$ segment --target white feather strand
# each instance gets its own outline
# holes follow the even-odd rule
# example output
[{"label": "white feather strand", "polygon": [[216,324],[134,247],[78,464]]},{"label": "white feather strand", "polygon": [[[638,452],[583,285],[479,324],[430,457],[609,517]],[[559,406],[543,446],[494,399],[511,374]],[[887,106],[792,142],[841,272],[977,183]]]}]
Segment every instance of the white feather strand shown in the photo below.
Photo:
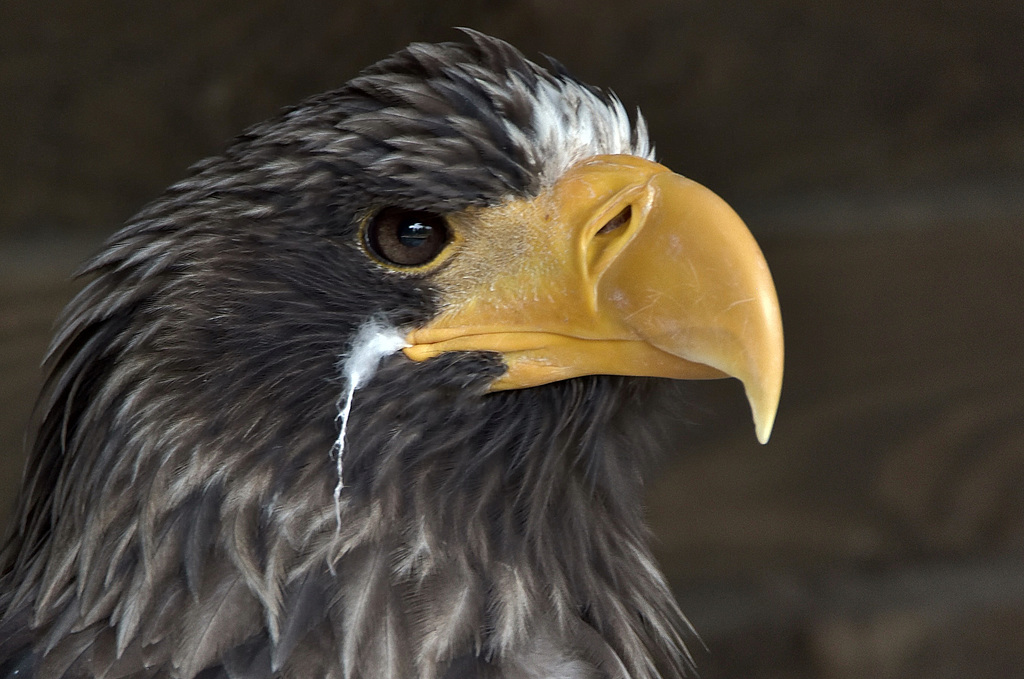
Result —
[{"label": "white feather strand", "polygon": [[335,512],[337,531],[341,530],[341,493],[344,487],[343,474],[343,454],[345,449],[347,427],[355,392],[368,381],[376,371],[382,359],[410,345],[406,342],[405,337],[398,329],[379,318],[374,317],[365,322],[357,332],[348,355],[339,361],[339,368],[345,383],[345,388],[337,403],[339,431],[337,439],[332,449],[332,454],[336,456],[338,477],[334,493]]}]

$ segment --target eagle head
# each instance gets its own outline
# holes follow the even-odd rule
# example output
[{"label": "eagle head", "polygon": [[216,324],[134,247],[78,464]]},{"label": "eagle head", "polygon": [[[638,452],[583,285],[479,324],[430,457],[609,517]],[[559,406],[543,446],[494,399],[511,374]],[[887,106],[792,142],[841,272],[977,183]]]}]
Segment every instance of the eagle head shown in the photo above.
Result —
[{"label": "eagle head", "polygon": [[738,377],[746,389],[760,440],[769,436],[782,384],[782,330],[775,293],[764,258],[738,216],[715,194],[655,162],[643,119],[631,120],[617,98],[581,83],[557,65],[546,71],[503,42],[468,30],[469,44],[415,44],[371,67],[337,90],[314,97],[249,130],[134,217],[83,270],[92,280],[68,307],[50,350],[29,465],[3,558],[0,591],[0,677],[211,678],[676,677],[688,671],[687,625],[650,555],[640,507],[649,379]]}]

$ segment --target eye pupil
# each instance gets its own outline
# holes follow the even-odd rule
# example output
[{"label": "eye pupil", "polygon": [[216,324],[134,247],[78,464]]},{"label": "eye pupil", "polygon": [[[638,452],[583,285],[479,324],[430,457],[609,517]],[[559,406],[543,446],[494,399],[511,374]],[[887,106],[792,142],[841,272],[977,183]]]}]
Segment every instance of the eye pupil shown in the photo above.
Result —
[{"label": "eye pupil", "polygon": [[399,242],[405,247],[414,248],[422,247],[429,239],[432,234],[434,227],[428,224],[424,224],[419,222],[400,224],[397,230],[397,237]]},{"label": "eye pupil", "polygon": [[389,263],[401,266],[418,266],[428,263],[440,254],[449,241],[449,231],[444,217],[435,213],[417,210],[407,210],[399,208],[386,208],[374,215],[368,223],[365,233],[365,241],[370,251],[381,259]]}]

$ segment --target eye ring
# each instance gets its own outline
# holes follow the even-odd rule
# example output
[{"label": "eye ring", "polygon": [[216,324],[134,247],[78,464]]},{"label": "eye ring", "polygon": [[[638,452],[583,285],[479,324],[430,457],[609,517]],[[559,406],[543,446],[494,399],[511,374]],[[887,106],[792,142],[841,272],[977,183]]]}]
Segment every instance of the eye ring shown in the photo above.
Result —
[{"label": "eye ring", "polygon": [[418,267],[429,263],[442,252],[451,240],[451,233],[444,216],[428,211],[388,207],[371,216],[364,230],[364,242],[371,253],[386,263],[402,267]]}]

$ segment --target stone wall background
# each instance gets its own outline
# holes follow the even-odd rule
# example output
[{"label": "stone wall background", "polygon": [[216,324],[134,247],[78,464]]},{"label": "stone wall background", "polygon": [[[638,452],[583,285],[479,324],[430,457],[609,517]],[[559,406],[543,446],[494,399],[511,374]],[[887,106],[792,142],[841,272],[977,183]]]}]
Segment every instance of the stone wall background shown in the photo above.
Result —
[{"label": "stone wall background", "polygon": [[452,26],[469,26],[508,39],[533,58],[553,55],[586,81],[612,89],[647,116],[663,163],[710,186],[735,205],[762,242],[777,281],[787,332],[787,379],[775,434],[767,448],[756,445],[739,385],[723,382],[670,387],[680,418],[648,506],[662,562],[707,648],[695,650],[703,677],[826,678],[1024,677],[1024,671],[1024,112],[1024,5],[1010,0],[883,2],[879,1],[495,1],[183,0],[13,0],[0,4],[0,493],[5,512],[20,476],[23,433],[39,378],[37,367],[57,313],[78,287],[67,276],[124,219],[243,128],[308,95],[339,85],[369,63],[414,40],[461,39]]}]

